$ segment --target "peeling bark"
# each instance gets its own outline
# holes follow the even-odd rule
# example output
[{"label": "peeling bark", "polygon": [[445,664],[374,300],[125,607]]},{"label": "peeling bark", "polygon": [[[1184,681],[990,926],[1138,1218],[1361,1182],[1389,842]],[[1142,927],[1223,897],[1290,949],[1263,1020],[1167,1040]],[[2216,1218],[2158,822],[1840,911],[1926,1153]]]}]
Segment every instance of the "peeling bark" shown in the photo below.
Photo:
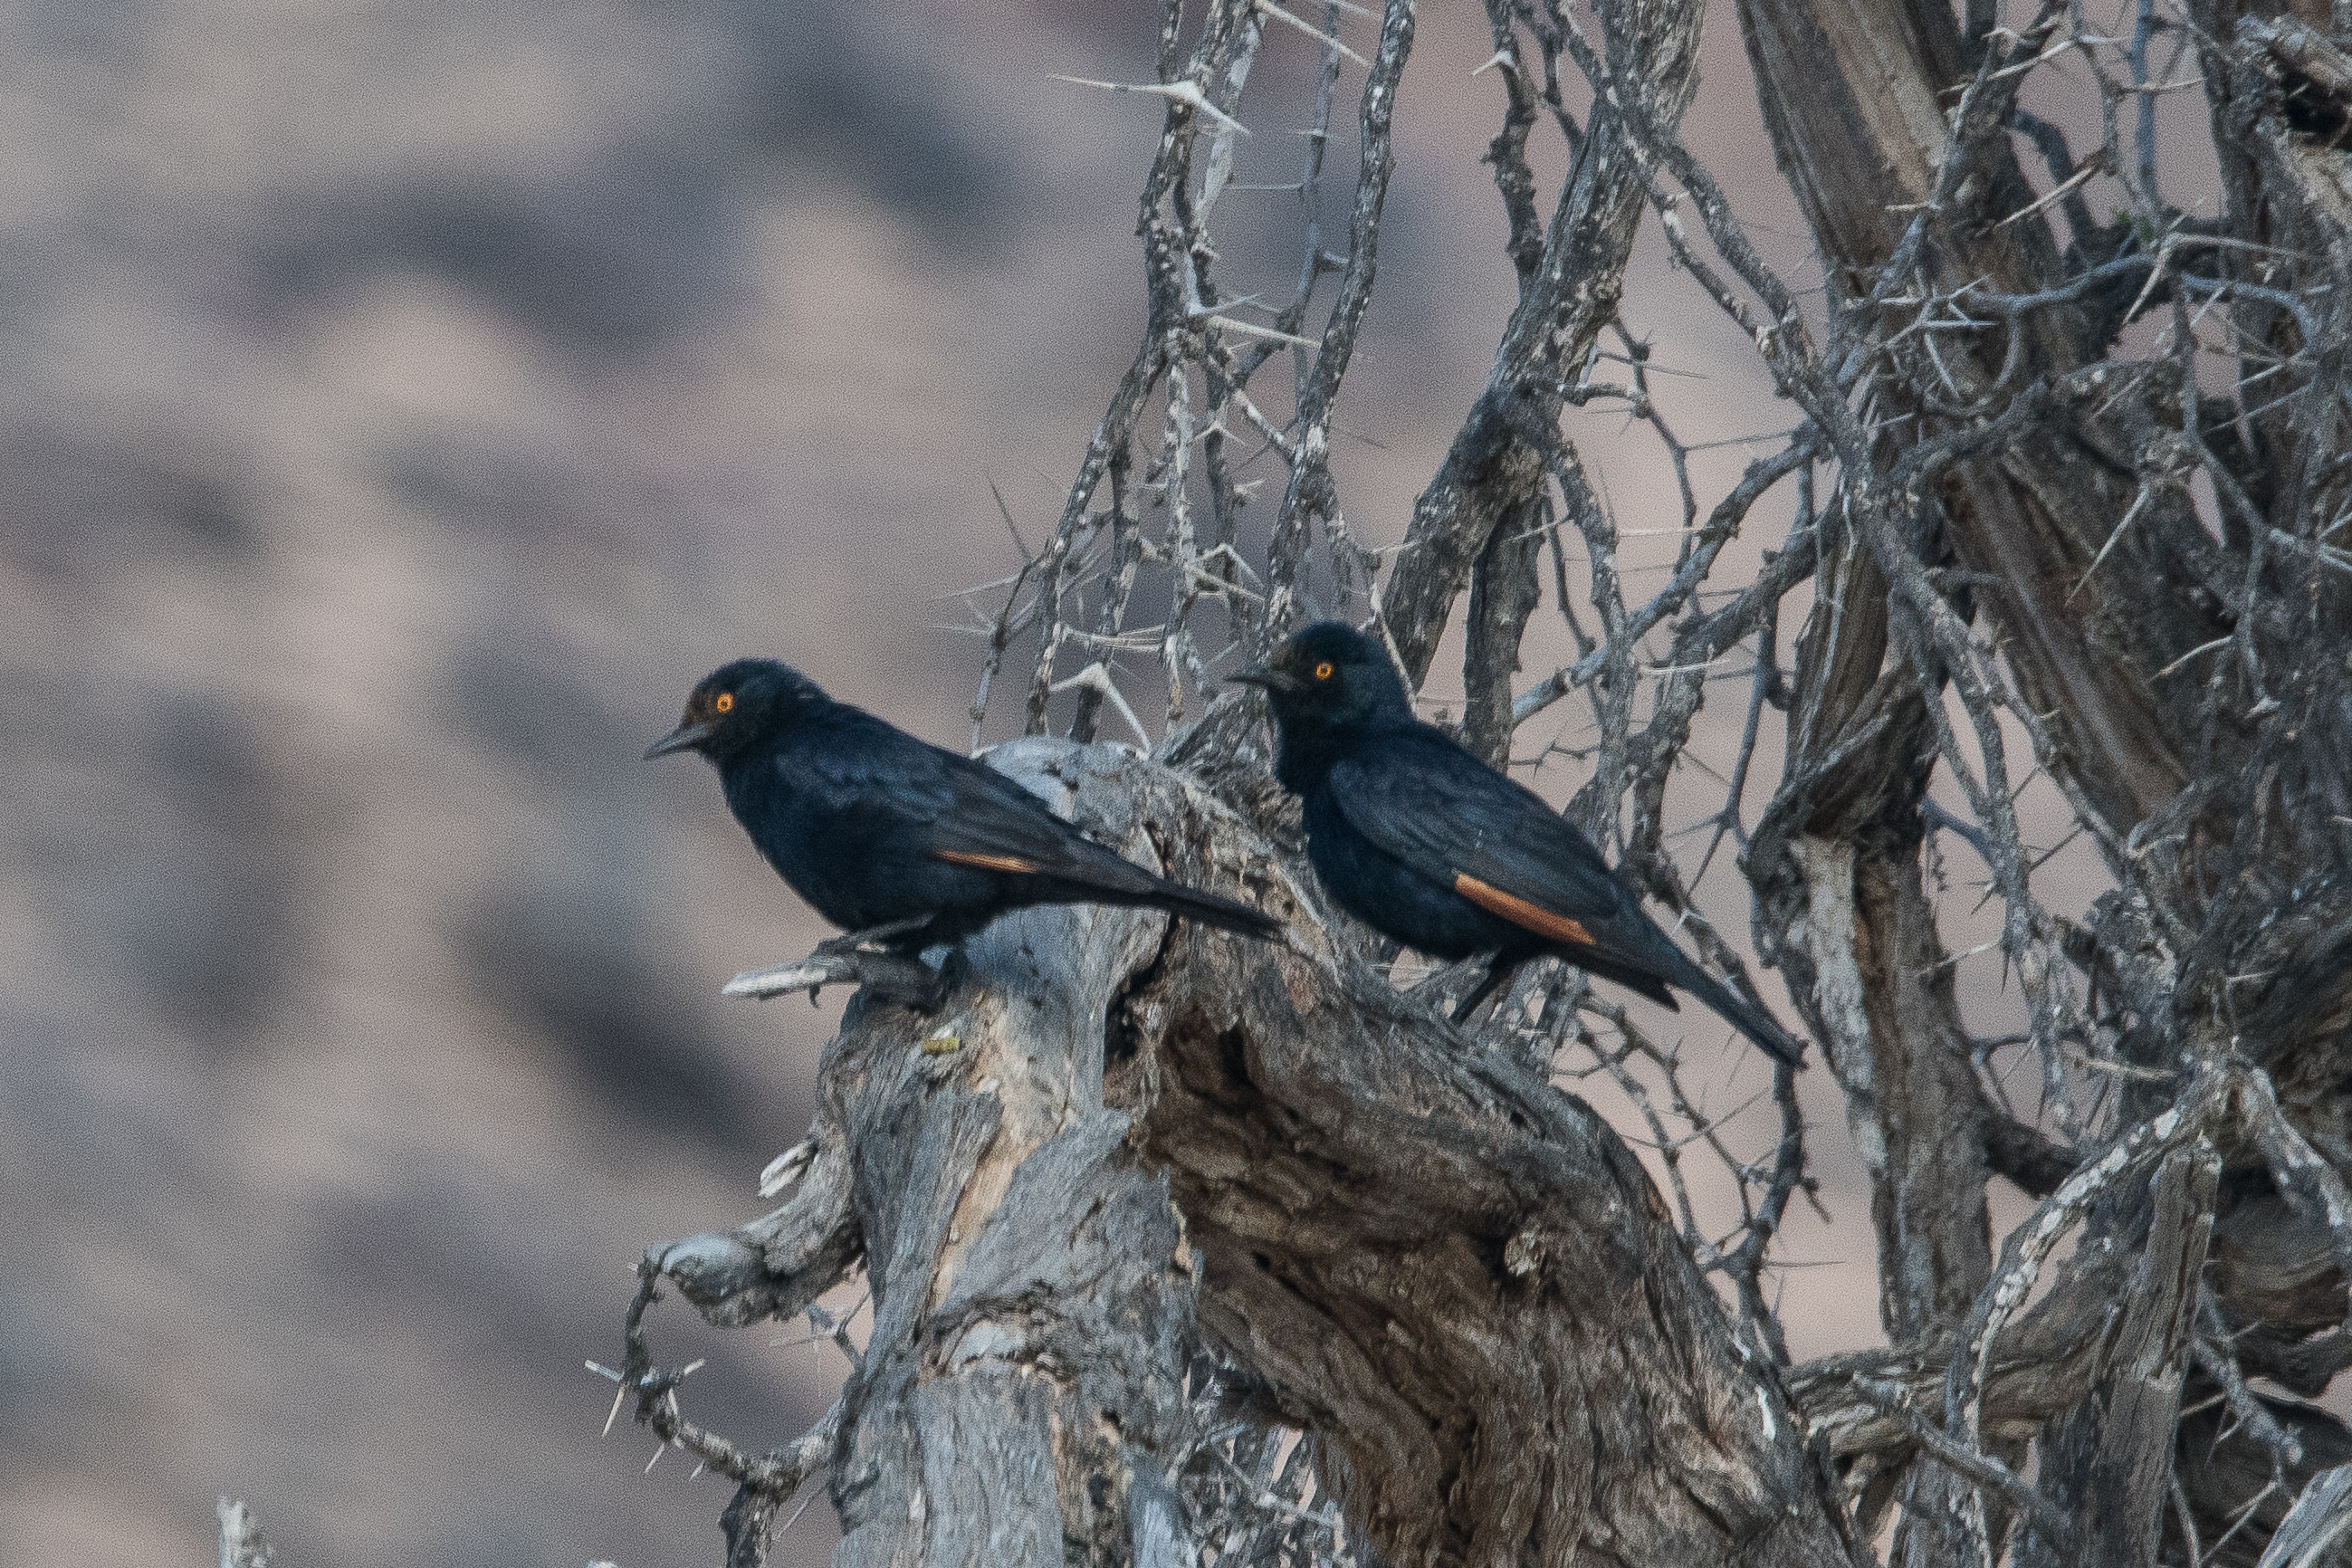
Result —
[{"label": "peeling bark", "polygon": [[2113,1318],[2107,1369],[2083,1401],[2067,1414],[2054,1441],[2088,1451],[2088,1464],[2053,1478],[2053,1500],[2084,1523],[2082,1542],[2035,1541],[2021,1554],[2027,1563],[2089,1562],[2096,1568],[2120,1568],[2154,1562],[2172,1471],[2175,1424],[2189,1359],[2198,1279],[2205,1259],[2221,1159],[2209,1146],[2168,1159],[2154,1184],[2150,1247]]}]

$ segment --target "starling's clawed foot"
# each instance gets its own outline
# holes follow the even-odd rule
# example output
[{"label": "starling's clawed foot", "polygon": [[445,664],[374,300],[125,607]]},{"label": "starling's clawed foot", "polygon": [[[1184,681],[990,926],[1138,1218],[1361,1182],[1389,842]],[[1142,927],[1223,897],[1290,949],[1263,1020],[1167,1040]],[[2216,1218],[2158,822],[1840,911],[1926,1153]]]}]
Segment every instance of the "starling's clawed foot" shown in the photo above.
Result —
[{"label": "starling's clawed foot", "polygon": [[[767,969],[740,973],[723,988],[724,994],[765,999],[801,991],[808,991],[813,1003],[825,984],[852,984],[864,987],[881,998],[924,1013],[938,1011],[950,990],[950,970],[954,960],[936,971],[911,953],[887,948],[863,948],[857,944],[893,933],[890,926],[830,940],[802,960]],[[898,922],[901,931],[924,922]]]},{"label": "starling's clawed foot", "polygon": [[943,1006],[952,987],[947,964],[934,970],[917,958],[887,952],[852,955],[859,969],[862,984],[882,999],[898,1003],[918,1013],[934,1014]]}]

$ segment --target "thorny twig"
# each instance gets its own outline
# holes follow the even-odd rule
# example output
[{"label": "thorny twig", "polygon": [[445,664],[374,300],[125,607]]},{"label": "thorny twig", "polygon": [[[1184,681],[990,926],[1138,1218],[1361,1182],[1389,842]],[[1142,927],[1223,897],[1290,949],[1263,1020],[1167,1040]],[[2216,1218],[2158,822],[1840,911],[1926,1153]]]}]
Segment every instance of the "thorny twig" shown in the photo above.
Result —
[{"label": "thorny twig", "polygon": [[[2284,909],[2322,926],[2352,865],[2352,788],[2324,758],[2342,734],[2352,471],[2343,347],[2352,337],[2352,246],[2290,198],[2310,106],[2343,71],[2333,43],[2288,18],[2211,37],[2173,0],[2132,0],[2105,26],[2079,0],[2052,0],[2010,22],[1971,0],[1962,76],[1942,98],[1947,136],[1880,255],[1841,258],[1815,303],[1766,264],[1612,11],[1597,44],[1560,0],[1489,0],[1500,125],[1487,149],[1521,303],[1542,297],[1547,257],[1596,216],[1571,178],[1547,223],[1530,143],[1555,133],[1572,167],[1615,151],[1632,159],[1675,266],[1738,325],[1799,417],[1725,479],[1675,398],[1674,364],[1611,303],[1564,362],[1469,415],[1463,439],[1532,456],[1530,496],[1498,541],[1540,574],[1574,656],[1502,696],[1530,777],[1564,754],[1590,764],[1569,808],[1707,963],[1758,997],[1744,959],[1703,912],[1727,840],[1748,872],[1750,790],[1773,755],[1767,709],[1790,712],[1790,762],[1772,805],[1808,827],[1826,781],[1901,732],[1881,701],[1836,736],[1801,731],[1807,654],[1784,667],[1817,570],[1875,570],[1886,627],[1874,692],[1914,700],[1941,793],[1908,804],[1915,841],[1948,830],[1979,858],[1999,931],[1940,964],[1999,990],[2004,1022],[1964,1032],[2031,1045],[2055,1149],[2096,1151],[2013,1232],[1936,1366],[1947,1369],[1940,1425],[1901,1412],[1912,1442],[1968,1482],[1970,1548],[1993,1562],[1988,1497],[2061,1534],[2043,1495],[1986,1447],[1979,1417],[1993,1352],[2065,1234],[2095,1220],[2129,1227],[2147,1170],[2183,1142],[2206,1137],[2268,1174],[2352,1266],[2352,1207],[2332,1147],[2306,1136],[2255,1058],[2281,1042],[2239,1037],[2273,970],[2253,963]],[[1385,608],[1431,583],[1416,553],[1365,551],[1345,519],[1337,404],[1371,299],[1413,7],[1360,8],[1210,0],[1187,47],[1185,7],[1166,0],[1152,98],[1164,118],[1139,206],[1148,319],[1053,525],[973,625],[987,645],[971,715],[978,747],[999,670],[1027,658],[1024,728],[1093,737],[1107,705],[1127,734],[1211,772],[1257,756],[1248,710],[1217,699],[1215,672],[1313,613],[1370,618],[1399,650]],[[1785,1334],[1763,1285],[1790,1200],[1815,1194],[1793,1074],[1725,1112],[1690,1076],[1701,1061],[1561,966],[1534,964],[1466,1039],[1622,1096],[1694,1255],[1729,1281],[1744,1343],[1785,1362]],[[2142,673],[2189,777],[2155,806],[2124,805],[2099,768],[2106,736],[2035,660],[2030,581],[1956,552],[1953,519],[1996,489],[2031,516],[2077,501],[2029,473],[2042,442],[2097,479],[2052,572],[2056,613],[2112,626],[2156,582],[2196,606]],[[1271,1501],[1238,1563],[1339,1552],[1296,1532],[1319,1521],[1310,1446],[1221,1427],[1186,1483]],[[2216,220],[2186,216],[2154,115],[2189,65],[2231,88],[2238,174],[2267,193]],[[1641,431],[1678,525],[1629,528],[1577,436],[1597,418]],[[1288,195],[1297,245],[1255,289],[1214,236],[1223,204]],[[2229,1349],[2226,1303],[2205,1298],[2196,1355],[2286,1485],[2294,1439],[2250,1396]],[[1312,98],[1297,150],[1266,133],[1297,117],[1250,85],[1262,54],[1314,49]],[[2078,157],[2055,122],[2015,109],[2063,67],[2095,102],[2099,143]],[[1728,767],[1691,744],[1710,682],[1746,683]],[[1345,174],[1340,83],[1362,72],[1345,225],[1324,203]],[[2081,834],[2107,882],[2070,886],[2053,858]],[[1701,1169],[1739,1215],[1727,1235],[1702,1226]],[[1759,562],[1742,550],[1791,490],[1794,515]],[[2010,166],[2014,132],[2048,167],[2039,189]],[[1675,781],[1704,774],[1705,810],[1683,810]],[[1499,634],[1507,677],[1526,622],[1504,616]],[[2056,812],[2072,828],[2030,847],[2028,826]],[[2327,810],[2296,815],[2281,772]],[[2192,1500],[2168,1489],[2193,1554]],[[675,1415],[674,1384],[639,1410]],[[2246,1528],[2251,1502],[2202,1553]],[[1975,1063],[2003,1098],[1988,1045]]]},{"label": "thorny twig", "polygon": [[652,1361],[644,1322],[647,1310],[659,1298],[663,1268],[658,1248],[638,1264],[639,1287],[625,1319],[625,1358],[618,1370],[589,1363],[589,1368],[617,1384],[613,1414],[634,1394],[634,1420],[652,1428],[664,1446],[654,1458],[673,1447],[694,1456],[699,1466],[737,1483],[737,1493],[722,1517],[729,1543],[729,1568],[758,1568],[764,1562],[772,1516],[830,1458],[843,1412],[838,1400],[813,1429],[787,1447],[757,1455],[685,1417],[677,1392],[700,1362],[675,1371],[659,1370]]}]

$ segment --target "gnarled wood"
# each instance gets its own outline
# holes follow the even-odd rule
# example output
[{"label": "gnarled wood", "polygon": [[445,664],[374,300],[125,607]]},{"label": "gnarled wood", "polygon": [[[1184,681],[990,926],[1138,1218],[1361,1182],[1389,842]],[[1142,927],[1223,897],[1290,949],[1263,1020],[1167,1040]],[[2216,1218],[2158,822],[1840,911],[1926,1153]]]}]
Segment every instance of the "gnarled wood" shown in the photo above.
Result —
[{"label": "gnarled wood", "polygon": [[708,1314],[723,1322],[805,1297],[839,1275],[842,1169],[875,1293],[873,1338],[845,1394],[832,1489],[847,1531],[836,1563],[1028,1563],[1179,1561],[1183,1524],[1164,1493],[1183,1428],[1182,1347],[1197,1324],[1276,1409],[1345,1458],[1329,1470],[1353,1521],[1393,1564],[1601,1562],[1830,1565],[1854,1562],[1832,1489],[1766,1359],[1737,1342],[1641,1165],[1591,1109],[1502,1057],[1469,1051],[1441,1016],[1391,994],[1334,947],[1263,839],[1192,784],[1112,749],[1038,741],[1001,748],[994,760],[1115,843],[1183,846],[1169,872],[1226,891],[1237,883],[1303,922],[1295,952],[1117,910],[1039,910],[1004,918],[970,944],[968,978],[937,1018],[858,1003],[824,1062],[827,1131],[794,1204],[729,1242],[702,1238],[659,1254]]},{"label": "gnarled wood", "polygon": [[[1517,640],[1536,600],[1534,534],[1547,517],[1546,481],[1557,447],[1564,389],[1614,316],[1644,196],[1642,177],[1618,110],[1604,100],[1591,114],[1539,249],[1534,245],[1532,180],[1519,153],[1535,89],[1528,68],[1511,47],[1511,12],[1503,0],[1488,0],[1501,68],[1513,99],[1517,145],[1507,132],[1490,151],[1512,226],[1520,295],[1500,341],[1486,385],[1430,483],[1415,502],[1398,567],[1384,599],[1384,618],[1413,685],[1424,678],[1457,598],[1475,581],[1466,675],[1471,739],[1491,762],[1506,754],[1509,729],[1496,719],[1510,710],[1509,673],[1517,668]],[[1678,121],[1696,87],[1696,57],[1704,5],[1682,0],[1615,0],[1597,7],[1609,58],[1625,68],[1627,89],[1643,93],[1644,111],[1668,126]]]}]

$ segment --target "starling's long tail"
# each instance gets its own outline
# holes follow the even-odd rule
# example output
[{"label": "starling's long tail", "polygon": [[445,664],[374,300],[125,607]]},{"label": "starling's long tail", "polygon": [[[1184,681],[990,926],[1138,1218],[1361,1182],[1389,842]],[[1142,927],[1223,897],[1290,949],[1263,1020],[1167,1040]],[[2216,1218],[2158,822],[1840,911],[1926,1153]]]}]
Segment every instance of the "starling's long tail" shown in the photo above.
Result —
[{"label": "starling's long tail", "polygon": [[1204,924],[1263,941],[1276,940],[1282,929],[1280,921],[1249,906],[1162,879],[1151,891],[1138,901]]},{"label": "starling's long tail", "polygon": [[1768,1015],[1746,1003],[1695,964],[1689,964],[1685,973],[1674,976],[1674,983],[1722,1016],[1768,1054],[1793,1067],[1801,1065],[1803,1043],[1792,1037]]}]

